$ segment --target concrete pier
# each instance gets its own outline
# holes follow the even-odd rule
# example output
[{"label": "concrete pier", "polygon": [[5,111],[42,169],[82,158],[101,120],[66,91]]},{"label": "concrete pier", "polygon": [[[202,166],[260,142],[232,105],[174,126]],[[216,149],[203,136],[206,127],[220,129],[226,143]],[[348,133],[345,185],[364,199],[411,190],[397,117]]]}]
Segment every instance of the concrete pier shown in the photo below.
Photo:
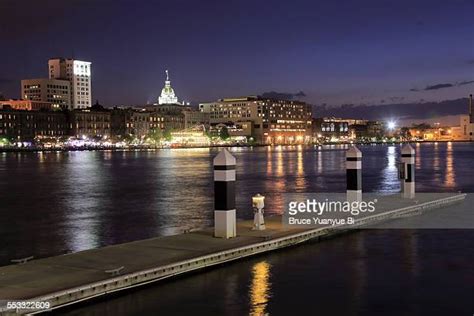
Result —
[{"label": "concrete pier", "polygon": [[[231,239],[214,238],[214,228],[172,236],[154,238],[48,258],[29,261],[23,264],[0,267],[0,305],[0,315],[7,315],[34,313],[34,310],[15,310],[6,308],[7,301],[36,301],[49,302],[52,308],[57,308],[111,293],[139,286],[188,272],[297,244],[314,239],[318,240],[323,237],[344,232],[344,227],[321,226],[309,229],[285,229],[282,225],[280,216],[266,218],[266,231],[252,230],[253,220],[237,222],[237,236]],[[378,202],[383,212],[357,219],[355,224],[346,229],[361,229],[366,225],[385,221],[457,202],[465,198],[465,194],[447,194],[440,194],[435,198],[420,198],[416,201],[393,196],[385,197]]]}]

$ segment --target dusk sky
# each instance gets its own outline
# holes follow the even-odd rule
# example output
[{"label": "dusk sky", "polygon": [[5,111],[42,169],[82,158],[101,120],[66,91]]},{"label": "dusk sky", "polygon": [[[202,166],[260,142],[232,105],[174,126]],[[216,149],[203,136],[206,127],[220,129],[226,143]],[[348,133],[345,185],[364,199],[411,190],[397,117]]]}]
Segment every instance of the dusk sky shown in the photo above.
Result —
[{"label": "dusk sky", "polygon": [[180,100],[199,102],[210,101],[223,97],[256,94],[271,91],[290,93],[304,92],[306,101],[316,104],[338,105],[343,103],[372,104],[416,102],[420,100],[435,101],[465,97],[474,90],[474,37],[474,1],[395,1],[371,0],[349,1],[222,1],[186,1],[180,0],[156,1],[86,0],[40,1],[0,0],[0,37],[2,44],[1,54],[0,89],[7,98],[19,98],[20,79],[47,77],[47,58],[60,56],[92,61],[92,97],[107,106],[120,105],[138,105],[155,101],[163,85],[165,69],[169,69],[173,86]]}]

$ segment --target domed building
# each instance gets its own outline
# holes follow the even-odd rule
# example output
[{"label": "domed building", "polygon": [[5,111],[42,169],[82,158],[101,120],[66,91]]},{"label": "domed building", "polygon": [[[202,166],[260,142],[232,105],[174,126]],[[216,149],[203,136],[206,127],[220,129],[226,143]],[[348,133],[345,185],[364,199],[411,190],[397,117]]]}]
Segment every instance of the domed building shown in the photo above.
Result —
[{"label": "domed building", "polygon": [[178,104],[178,99],[172,87],[171,87],[168,70],[165,71],[166,75],[165,86],[164,86],[158,99],[160,105],[165,104]]},{"label": "domed building", "polygon": [[165,70],[166,76],[165,85],[162,90],[161,94],[158,98],[158,103],[150,104],[145,106],[145,110],[154,113],[160,117],[160,124],[163,124],[163,129],[168,130],[181,130],[185,128],[185,118],[184,111],[190,111],[192,107],[179,103],[176,95],[173,88],[171,86],[171,82],[169,78],[169,74],[168,70]]}]

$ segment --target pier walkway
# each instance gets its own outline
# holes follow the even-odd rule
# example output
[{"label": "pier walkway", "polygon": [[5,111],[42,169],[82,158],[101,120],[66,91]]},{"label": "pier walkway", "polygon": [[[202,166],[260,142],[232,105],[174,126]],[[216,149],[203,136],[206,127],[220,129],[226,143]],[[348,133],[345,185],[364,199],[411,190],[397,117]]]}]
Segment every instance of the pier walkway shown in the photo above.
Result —
[{"label": "pier walkway", "polygon": [[[229,239],[213,238],[213,229],[184,233],[179,235],[153,238],[65,255],[29,261],[25,263],[0,267],[0,314],[5,315],[20,313],[34,313],[34,310],[14,310],[6,308],[7,302],[30,301],[50,302],[51,309],[75,303],[109,293],[157,281],[183,273],[273,250],[338,233],[345,230],[326,226],[307,228],[294,228],[290,229],[283,227],[280,216],[265,218],[267,230],[261,231],[251,231],[252,221],[238,221],[237,226],[237,237]],[[378,207],[385,207],[384,212],[365,217],[360,217],[350,228],[361,228],[365,225],[388,220],[412,213],[427,210],[459,201],[464,199],[465,194],[439,194],[436,199],[420,197],[415,200],[400,199],[399,195],[383,198]],[[393,199],[397,199],[397,207],[393,208]]]}]

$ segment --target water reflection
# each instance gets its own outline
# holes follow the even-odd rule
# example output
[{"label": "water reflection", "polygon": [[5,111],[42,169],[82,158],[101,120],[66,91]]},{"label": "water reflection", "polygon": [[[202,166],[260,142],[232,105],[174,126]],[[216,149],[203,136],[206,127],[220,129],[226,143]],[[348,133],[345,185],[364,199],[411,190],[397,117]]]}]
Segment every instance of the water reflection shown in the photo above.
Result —
[{"label": "water reflection", "polygon": [[[186,229],[193,229],[213,225],[213,194],[212,159],[219,150],[213,149],[171,150],[116,152],[6,153],[0,154],[0,193],[3,207],[0,222],[0,239],[10,246],[0,249],[0,265],[7,263],[10,258],[61,254],[66,250],[75,251],[151,237],[179,233]],[[282,194],[298,192],[344,192],[346,183],[345,164],[345,146],[304,147],[300,146],[241,148],[232,150],[237,159],[237,215],[239,219],[251,218],[252,214],[250,203],[251,196],[259,192],[266,196],[266,211],[267,215],[282,214],[284,207]],[[463,191],[472,193],[472,157],[474,153],[474,143],[455,143],[437,144],[417,144],[417,189],[421,192]],[[380,192],[391,193],[400,192],[395,163],[399,156],[399,147],[378,145],[374,146],[359,146],[363,153],[363,187],[366,192]],[[439,171],[434,170],[437,164]]]},{"label": "water reflection", "polygon": [[282,146],[278,146],[277,148],[276,157],[276,174],[275,172],[276,177],[272,183],[268,184],[274,188],[272,189],[278,192],[284,192],[285,190],[285,179],[284,164],[283,151]]},{"label": "water reflection", "polygon": [[455,184],[455,173],[453,163],[453,153],[452,142],[448,142],[447,144],[446,159],[446,163],[445,180],[444,185],[447,187],[453,187]]},{"label": "water reflection", "polygon": [[250,288],[250,315],[266,315],[266,309],[270,296],[270,287],[271,285],[269,281],[270,275],[270,265],[267,261],[262,261],[255,264],[252,269],[252,282]]},{"label": "water reflection", "polygon": [[422,155],[422,151],[420,149],[421,144],[418,142],[416,143],[415,154],[415,167],[416,169],[420,169],[421,167]]},{"label": "water reflection", "polygon": [[67,197],[65,202],[71,211],[65,213],[64,216],[65,225],[69,228],[65,231],[68,236],[66,239],[68,250],[75,252],[85,249],[95,248],[99,246],[99,234],[98,230],[100,221],[100,214],[103,210],[100,206],[100,200],[96,196],[106,185],[105,169],[96,159],[96,153],[93,155],[83,152],[76,152],[71,154],[69,164],[68,162],[66,171],[67,175],[64,186],[67,191]]},{"label": "water reflection", "polygon": [[304,173],[303,155],[303,152],[301,144],[299,147],[298,145],[297,158],[297,174],[298,176],[302,176]]},{"label": "water reflection", "polygon": [[[357,262],[350,267],[353,267],[352,280],[353,297],[352,303],[355,307],[351,310],[359,310],[364,302],[361,302],[360,298],[363,297],[367,286],[368,273],[368,269],[367,265],[368,263],[366,259],[368,255],[367,252],[367,248],[365,240],[365,236],[358,236],[355,238],[350,240],[351,244],[351,248],[353,248],[355,253],[355,257],[357,258]],[[353,242],[356,245],[352,245]]]},{"label": "water reflection", "polygon": [[272,149],[269,145],[269,147],[267,147],[266,163],[267,167],[266,173],[267,171],[267,176],[269,176],[272,174],[273,170],[273,154]]},{"label": "water reflection", "polygon": [[320,174],[323,172],[323,166],[322,155],[320,151],[318,149],[317,156],[317,173]]},{"label": "water reflection", "polygon": [[399,188],[400,182],[398,179],[397,167],[396,165],[397,157],[396,146],[389,146],[387,149],[386,159],[387,161],[386,165],[382,172],[383,180],[381,183],[381,187],[379,191],[385,193],[393,192]]},{"label": "water reflection", "polygon": [[283,177],[284,173],[283,169],[284,165],[283,156],[283,150],[281,145],[277,147],[276,148],[277,152],[276,155],[277,163],[276,175],[279,177]]},{"label": "water reflection", "polygon": [[[38,152],[39,167],[42,168],[42,166],[45,162],[46,161],[45,159],[45,155],[47,155],[43,152]],[[23,157],[22,156],[20,153],[19,158]],[[21,160],[18,161],[21,162]]]},{"label": "water reflection", "polygon": [[415,231],[406,229],[408,230],[402,230],[400,234],[403,240],[402,244],[404,256],[406,258],[408,267],[408,271],[413,279],[415,279],[419,276],[420,270],[419,264],[418,243],[418,237]]},{"label": "water reflection", "polygon": [[[432,145],[434,146],[433,151],[433,163],[434,179],[437,181],[441,181],[441,168],[440,163],[441,163],[439,146],[437,142],[436,142]],[[425,165],[426,167],[426,163],[425,161]]]},{"label": "water reflection", "polygon": [[301,192],[305,192],[305,190],[307,187],[305,175],[304,162],[304,153],[303,149],[301,145],[297,146],[297,168],[295,186],[297,191]]}]

